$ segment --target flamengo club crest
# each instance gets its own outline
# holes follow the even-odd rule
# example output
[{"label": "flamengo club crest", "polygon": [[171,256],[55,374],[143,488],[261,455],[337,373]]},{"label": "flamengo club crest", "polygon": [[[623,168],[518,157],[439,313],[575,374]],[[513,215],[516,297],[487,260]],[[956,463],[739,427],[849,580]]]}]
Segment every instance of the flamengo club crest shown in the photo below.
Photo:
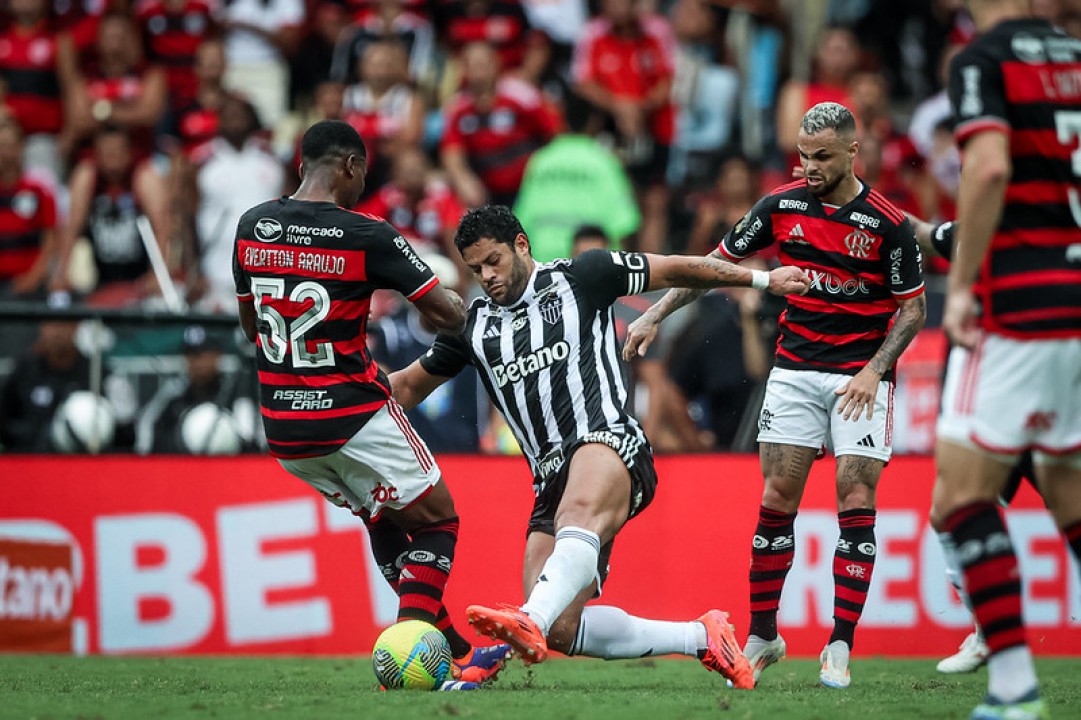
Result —
[{"label": "flamengo club crest", "polygon": [[850,256],[857,258],[868,258],[870,250],[874,242],[873,237],[862,230],[857,229],[848,234],[845,238],[844,242]]}]

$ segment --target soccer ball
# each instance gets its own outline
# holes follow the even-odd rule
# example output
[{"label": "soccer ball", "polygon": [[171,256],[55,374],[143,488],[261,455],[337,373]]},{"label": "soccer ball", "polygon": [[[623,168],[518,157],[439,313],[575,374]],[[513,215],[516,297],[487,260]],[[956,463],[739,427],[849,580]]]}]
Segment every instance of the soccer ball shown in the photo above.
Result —
[{"label": "soccer ball", "polygon": [[203,402],[185,411],[180,422],[180,436],[183,447],[189,452],[196,455],[235,455],[241,450],[241,441],[235,420],[230,413],[211,402]]},{"label": "soccer ball", "polygon": [[431,690],[438,686],[451,674],[452,656],[450,646],[443,634],[433,626],[420,620],[407,620],[388,627],[378,638],[373,649],[373,670],[379,682],[387,689]]},{"label": "soccer ball", "polygon": [[115,418],[109,402],[89,391],[74,391],[56,409],[50,427],[50,438],[55,449],[63,453],[86,453],[97,454],[109,446],[113,441],[115,430]]}]

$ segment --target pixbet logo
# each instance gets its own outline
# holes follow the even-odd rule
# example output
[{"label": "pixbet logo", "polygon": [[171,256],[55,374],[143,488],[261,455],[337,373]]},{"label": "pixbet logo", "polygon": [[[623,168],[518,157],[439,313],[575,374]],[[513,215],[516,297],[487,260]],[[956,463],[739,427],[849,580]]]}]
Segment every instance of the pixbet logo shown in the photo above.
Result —
[{"label": "pixbet logo", "polygon": [[812,269],[807,269],[810,279],[810,289],[822,291],[832,295],[838,295],[853,296],[859,294],[866,294],[868,290],[863,278],[851,278],[844,280],[829,272]]}]

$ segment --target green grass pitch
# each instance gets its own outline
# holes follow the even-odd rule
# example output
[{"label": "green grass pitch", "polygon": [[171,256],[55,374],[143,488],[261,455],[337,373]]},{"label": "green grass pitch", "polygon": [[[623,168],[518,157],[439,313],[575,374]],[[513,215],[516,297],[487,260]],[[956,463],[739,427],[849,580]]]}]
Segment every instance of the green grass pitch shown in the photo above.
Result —
[{"label": "green grass pitch", "polygon": [[[530,669],[513,660],[492,688],[472,693],[379,692],[367,658],[125,658],[0,655],[0,718],[162,719],[179,718],[344,718],[363,720],[418,718],[475,718],[484,720],[575,719],[661,720],[686,718],[868,720],[965,718],[984,693],[987,670],[963,677],[936,674],[933,660],[854,659],[852,687],[843,692],[817,687],[817,663],[812,660],[787,660],[769,670],[754,692],[727,690],[722,678],[683,658],[609,662],[581,659],[556,659]],[[1037,668],[1054,718],[1081,718],[1081,659],[1039,659]]]}]

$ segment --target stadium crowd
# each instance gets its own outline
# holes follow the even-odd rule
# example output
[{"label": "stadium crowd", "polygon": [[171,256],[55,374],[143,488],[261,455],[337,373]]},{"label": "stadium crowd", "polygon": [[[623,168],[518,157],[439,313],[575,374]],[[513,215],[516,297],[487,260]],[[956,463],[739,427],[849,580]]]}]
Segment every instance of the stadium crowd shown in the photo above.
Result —
[{"label": "stadium crowd", "polygon": [[[706,254],[761,195],[791,177],[800,118],[809,106],[831,99],[852,109],[858,124],[857,174],[901,209],[932,222],[953,218],[960,168],[944,86],[947,62],[974,34],[961,0],[547,0],[7,0],[0,18],[0,301],[103,308],[167,305],[203,314],[236,315],[231,255],[236,224],[244,209],[297,188],[299,134],[317,119],[344,119],[356,128],[369,148],[368,182],[356,210],[387,218],[448,283],[466,295],[478,293],[452,241],[464,210],[493,202],[514,207],[541,262],[600,246],[656,252]],[[659,452],[752,448],[755,405],[768,370],[782,302],[754,289],[729,288],[688,309],[634,367],[636,408]],[[114,398],[118,447],[142,452],[172,448],[185,401],[218,404],[244,420],[232,449],[258,448],[257,412],[237,405],[254,382],[242,369],[213,378],[222,351],[238,352],[230,334],[180,326],[168,338],[134,343],[187,359],[170,367],[179,384],[151,386],[114,371],[95,381]],[[24,425],[48,422],[67,394],[92,382],[73,324],[58,320],[3,348],[5,382],[0,401],[0,441],[7,450],[34,451],[46,436]],[[500,450],[508,439],[477,394],[476,381],[465,380],[414,412],[428,414],[425,436],[434,450]],[[428,346],[432,334],[404,302],[382,296],[374,304],[368,343],[388,371],[408,364],[410,351]],[[1081,35],[1081,1],[1033,0],[1034,11]],[[625,299],[616,311],[622,329],[644,310],[650,297]],[[475,434],[439,418],[478,417]],[[17,309],[0,316],[5,329],[17,325]],[[153,437],[159,421],[171,437]]]}]

